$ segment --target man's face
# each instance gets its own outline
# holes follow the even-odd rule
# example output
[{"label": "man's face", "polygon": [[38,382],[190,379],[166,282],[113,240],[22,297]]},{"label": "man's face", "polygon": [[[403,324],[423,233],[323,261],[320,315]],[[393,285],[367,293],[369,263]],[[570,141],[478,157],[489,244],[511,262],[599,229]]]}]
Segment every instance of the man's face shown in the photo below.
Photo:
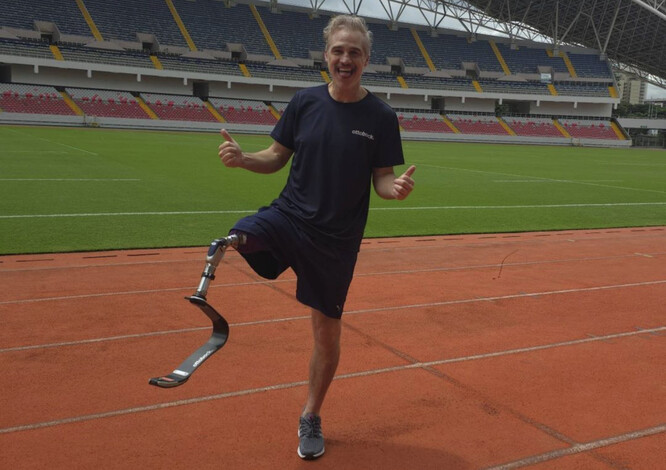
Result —
[{"label": "man's face", "polygon": [[343,28],[336,31],[330,36],[327,50],[325,52],[325,57],[332,80],[338,86],[346,88],[354,86],[360,86],[361,76],[365,67],[369,61],[369,56],[365,51],[366,44],[364,36],[361,32],[348,30]]}]

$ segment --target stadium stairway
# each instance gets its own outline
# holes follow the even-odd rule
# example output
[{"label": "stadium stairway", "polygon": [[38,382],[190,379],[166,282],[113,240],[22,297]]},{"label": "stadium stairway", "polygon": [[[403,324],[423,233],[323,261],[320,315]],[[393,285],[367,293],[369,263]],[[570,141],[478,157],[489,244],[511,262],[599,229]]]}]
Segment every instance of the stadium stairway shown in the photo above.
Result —
[{"label": "stadium stairway", "polygon": [[495,42],[491,40],[490,39],[489,43],[505,75],[510,76],[511,72],[507,64],[497,46]]},{"label": "stadium stairway", "polygon": [[163,70],[163,65],[159,59],[156,55],[151,54],[150,57],[151,60],[156,70]]},{"label": "stadium stairway", "polygon": [[58,46],[54,44],[52,44],[48,46],[55,59],[60,61],[64,61],[64,58]]},{"label": "stadium stairway", "polygon": [[197,51],[197,48],[188,31],[177,10],[172,0],[165,0],[166,3],[170,11],[172,16],[178,27],[190,50],[193,51]]},{"label": "stadium stairway", "polygon": [[570,74],[572,78],[576,78],[579,76],[578,75],[571,61],[565,51],[560,51],[559,55],[562,57]]},{"label": "stadium stairway", "polygon": [[208,100],[204,100],[203,102],[205,107],[207,108],[210,113],[214,116],[217,121],[222,123],[226,123],[226,121],[222,115],[218,112]]},{"label": "stadium stairway", "polygon": [[139,95],[136,95],[135,98],[137,102],[143,111],[147,114],[150,119],[155,120],[159,120],[159,118],[156,114],[145,102]]},{"label": "stadium stairway", "polygon": [[442,118],[446,124],[452,131],[452,132],[456,134],[460,134],[461,132],[453,123],[447,116],[443,115]]},{"label": "stadium stairway", "polygon": [[89,28],[95,39],[100,42],[104,40],[102,35],[96,25],[92,17],[86,7],[83,0],[76,0],[77,5]]},{"label": "stadium stairway", "polygon": [[628,139],[628,135],[623,131],[620,125],[616,122],[615,118],[612,118],[611,122],[610,124],[612,129],[617,136],[619,140],[626,140]]},{"label": "stadium stairway", "polygon": [[249,70],[245,64],[241,63],[238,64],[238,65],[244,77],[250,77],[252,76]]},{"label": "stadium stairway", "polygon": [[275,117],[276,121],[280,119],[281,117],[280,113],[277,110],[273,105],[269,105],[268,108],[268,109],[273,116]]},{"label": "stadium stairway", "polygon": [[557,119],[553,119],[553,123],[563,136],[567,138],[571,138],[572,137],[566,129],[561,125]]},{"label": "stadium stairway", "polygon": [[282,57],[278,49],[261,17],[257,9],[254,5],[250,4],[249,6],[254,17],[264,37],[272,52],[276,59],[280,60]]},{"label": "stadium stairway", "polygon": [[496,118],[500,125],[505,129],[508,134],[512,136],[516,136],[517,135],[515,131],[509,126],[507,122],[502,119],[501,117],[497,116]]},{"label": "stadium stairway", "polygon": [[425,46],[421,40],[417,32],[414,28],[410,28],[413,37],[423,57],[427,64],[430,71],[435,71],[436,67],[433,62]]},{"label": "stadium stairway", "polygon": [[60,94],[63,98],[65,102],[74,113],[79,116],[83,116],[85,114],[84,113],[81,109],[68,94],[64,91],[59,91]]}]

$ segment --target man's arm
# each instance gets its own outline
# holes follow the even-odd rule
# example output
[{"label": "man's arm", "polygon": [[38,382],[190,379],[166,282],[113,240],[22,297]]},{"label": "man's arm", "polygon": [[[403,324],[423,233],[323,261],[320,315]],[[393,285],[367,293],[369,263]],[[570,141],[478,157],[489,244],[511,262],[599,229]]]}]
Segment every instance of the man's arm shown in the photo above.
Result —
[{"label": "man's arm", "polygon": [[403,200],[410,194],[414,187],[415,182],[411,177],[417,167],[411,165],[405,173],[396,178],[393,167],[373,168],[373,183],[375,191],[379,196],[385,199],[394,199]]},{"label": "man's arm", "polygon": [[293,153],[293,151],[275,141],[266,149],[253,153],[247,153],[242,151],[239,145],[230,135],[226,130],[222,129],[221,134],[225,140],[219,147],[219,156],[223,164],[228,167],[233,168],[239,167],[253,172],[266,174],[276,172],[284,167]]}]

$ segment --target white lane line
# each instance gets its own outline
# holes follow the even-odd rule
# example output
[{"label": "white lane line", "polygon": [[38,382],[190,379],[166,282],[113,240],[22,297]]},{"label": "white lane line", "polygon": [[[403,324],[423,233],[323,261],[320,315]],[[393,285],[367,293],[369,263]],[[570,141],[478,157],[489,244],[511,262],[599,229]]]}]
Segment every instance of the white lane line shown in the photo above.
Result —
[{"label": "white lane line", "polygon": [[[494,183],[555,183],[560,182],[556,180],[536,179],[509,179],[507,180],[493,180]],[[611,182],[623,182],[623,180],[573,180],[570,182],[588,183]]]},{"label": "white lane line", "polygon": [[[599,203],[557,204],[511,205],[456,206],[416,206],[372,207],[369,211],[417,211],[422,210],[426,211],[437,210],[500,210],[523,209],[594,208],[652,206],[666,206],[666,201],[658,201],[656,202],[633,202]],[[200,215],[251,214],[257,212],[253,210],[221,210],[199,211],[162,211],[128,212],[86,213],[46,214],[28,214],[0,215],[0,219],[59,218],[117,217],[128,216],[163,216],[186,215]]]},{"label": "white lane line", "polygon": [[418,165],[433,168],[441,169],[485,174],[506,176],[516,178],[541,180],[549,182],[554,182],[585,185],[633,191],[666,194],[666,191],[611,185],[563,179],[557,179],[541,177],[529,175],[521,175],[499,172],[487,171],[464,168],[452,167],[419,163],[414,162]]},{"label": "white lane line", "polygon": [[[653,285],[666,283],[666,279],[634,283],[618,284],[612,285],[580,288],[576,288],[552,291],[544,291],[532,293],[526,293],[512,294],[501,296],[482,297],[471,299],[450,300],[441,302],[391,307],[380,307],[373,309],[350,311],[345,311],[345,313],[355,313],[410,308],[417,308],[475,302],[480,300],[487,301],[501,300],[526,297],[533,297],[549,295],[584,292]],[[27,299],[4,301],[0,302],[0,305],[11,304],[19,304],[49,301],[58,301],[89,298],[156,293],[178,291],[194,289],[196,286],[180,287],[160,289],[113,292],[107,293],[87,294],[31,299]],[[237,283],[226,285],[211,286],[211,288],[216,288],[234,286],[243,286],[261,284],[269,284],[290,282],[294,282],[296,279],[286,279],[267,282],[261,281],[250,281],[243,283]]]},{"label": "white lane line", "polygon": [[[46,138],[38,137],[34,136],[27,132],[23,132],[16,129],[6,129],[9,131],[17,134],[26,136],[33,140],[37,140],[64,147],[91,155],[96,156],[100,154],[93,152],[66,144],[54,141]],[[35,153],[43,153],[44,151],[37,150]]]},{"label": "white lane line", "polygon": [[[581,292],[652,285],[666,283],[666,280],[656,280],[636,283],[631,283],[591,287],[529,293],[525,293],[470,299],[454,300],[435,303],[423,304],[418,304],[414,307],[447,305],[451,304],[464,303],[480,299],[485,300],[499,300],[515,298]],[[102,293],[50,297],[31,299],[20,299],[16,300],[0,301],[0,305],[13,304],[21,304],[52,301],[62,301],[89,298],[158,293],[165,292],[170,292],[195,289],[196,285],[195,286],[180,287],[157,289],[151,289]],[[239,283],[225,284],[220,284],[210,287],[214,288],[255,285],[260,284],[272,284],[294,282],[296,279],[279,279],[281,280],[263,281],[251,281]],[[381,307],[366,311],[385,310],[393,308],[412,308],[403,306],[401,307]],[[368,276],[375,276],[380,273],[369,273]],[[352,313],[347,311],[344,313]]]},{"label": "white lane line", "polygon": [[[525,298],[572,293],[596,291],[618,288],[636,287],[666,283],[666,280],[608,286],[601,286],[588,288],[547,291],[532,293],[524,293],[491,297],[481,297],[420,304],[381,307],[369,309],[361,309],[345,311],[344,316],[391,311],[426,308],[493,301]],[[120,340],[195,331],[208,329],[211,327],[200,327],[196,328],[160,331],[108,337],[97,338],[66,342],[24,346],[0,349],[0,353],[33,349],[52,348]],[[309,315],[282,318],[252,321],[251,322],[233,323],[229,326],[235,327],[267,324],[310,319]],[[591,339],[596,340],[597,336]]]},{"label": "white lane line", "polygon": [[142,181],[141,179],[133,178],[0,178],[0,181],[13,182],[135,182]]},{"label": "white lane line", "polygon": [[256,212],[256,210],[227,210],[223,211],[165,211],[131,212],[96,213],[81,213],[59,214],[29,214],[7,215],[0,215],[0,219],[18,219],[41,218],[76,218],[99,217],[143,216],[162,216],[185,215],[200,215],[213,214],[217,215],[232,214],[248,214]]},{"label": "white lane line", "polygon": [[[0,274],[7,273],[42,271],[85,269],[96,268],[109,268],[129,266],[139,266],[153,264],[203,263],[205,259],[205,251],[201,250],[200,257],[187,259],[157,260],[134,262],[125,262],[102,264],[85,264],[57,266],[46,266],[12,269],[0,269]],[[599,261],[623,259],[641,257],[653,258],[666,254],[666,252],[636,253],[631,254],[597,257],[568,258],[508,263],[503,263],[504,268],[511,267],[530,266],[562,263]],[[400,274],[413,274],[431,272],[472,270],[477,269],[491,269],[500,267],[500,264],[487,264],[485,265],[470,265],[439,267],[416,269],[375,272],[357,272],[354,277]],[[362,253],[368,253],[372,251],[385,251],[385,248],[365,248]],[[402,250],[407,249],[426,249],[431,247],[424,246],[418,247],[399,248]],[[233,258],[225,257],[225,261],[242,261],[242,258]],[[235,284],[224,284],[229,287]],[[257,284],[272,281],[257,282]]]},{"label": "white lane line", "polygon": [[370,210],[380,211],[403,210],[494,210],[521,209],[528,209],[535,208],[539,209],[548,208],[581,208],[618,207],[649,206],[661,206],[666,205],[666,201],[662,202],[608,203],[591,203],[569,204],[545,204],[527,205],[485,206],[433,206],[411,207],[406,206],[398,207],[383,207],[371,208]]},{"label": "white lane line", "polygon": [[[9,427],[0,429],[0,434],[31,430],[60,425],[149,411],[222,399],[303,386],[307,385],[307,381],[293,382],[206,396],[139,407],[128,408],[101,413],[90,414],[37,423]],[[652,333],[666,330],[666,326],[655,328],[626,332],[602,336],[535,346],[470,356],[396,366],[337,375],[334,380],[343,380],[428,367],[450,363],[469,361],[534,351],[606,340],[611,339]]]},{"label": "white lane line", "polygon": [[509,470],[534,465],[538,463],[556,459],[566,456],[590,451],[595,449],[625,442],[650,436],[666,432],[666,424],[661,424],[656,426],[589,442],[575,444],[570,447],[556,450],[518,460],[500,465],[486,468],[485,470]]},{"label": "white lane line", "polygon": [[179,406],[188,405],[204,402],[253,394],[297,387],[307,385],[308,381],[300,381],[290,383],[280,384],[257,388],[200,397],[150,405],[146,406],[123,409],[100,413],[79,416],[44,422],[10,427],[0,429],[0,434],[6,434],[15,432],[26,431],[67,424],[125,415],[157,410]]},{"label": "white lane line", "polygon": [[[129,291],[110,292],[106,293],[86,294],[42,298],[5,301],[1,301],[0,305],[11,304],[20,304],[40,302],[51,301],[61,301],[81,299],[117,296],[145,294],[149,294],[165,292],[174,292],[186,290],[193,290],[198,286],[192,286],[157,289],[152,289]],[[244,283],[222,284],[209,287],[216,288],[234,286],[243,286],[261,284],[265,283],[261,281],[249,281]],[[271,281],[273,283],[292,282],[291,278]]]},{"label": "white lane line", "polygon": [[57,154],[61,155],[70,153],[66,151],[48,150],[9,150],[3,149],[2,155],[13,154]]},{"label": "white lane line", "polygon": [[396,306],[382,307],[345,312],[345,314],[357,314],[406,309],[423,308],[490,301],[494,301],[555,295],[585,292],[589,292],[654,285],[665,284],[666,280],[657,280],[655,281],[648,281],[642,282],[582,288],[567,289],[529,293],[512,294],[501,296],[477,297],[479,298],[454,300],[439,302]]}]

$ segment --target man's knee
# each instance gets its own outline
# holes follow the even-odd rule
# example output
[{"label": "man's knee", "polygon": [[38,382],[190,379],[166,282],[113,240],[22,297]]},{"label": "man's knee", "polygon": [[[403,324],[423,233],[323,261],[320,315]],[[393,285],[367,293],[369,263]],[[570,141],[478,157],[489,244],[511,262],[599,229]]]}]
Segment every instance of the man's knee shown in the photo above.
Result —
[{"label": "man's knee", "polygon": [[314,339],[317,346],[326,349],[339,349],[341,331],[341,320],[336,318],[329,317],[316,309],[312,309],[312,320]]}]

